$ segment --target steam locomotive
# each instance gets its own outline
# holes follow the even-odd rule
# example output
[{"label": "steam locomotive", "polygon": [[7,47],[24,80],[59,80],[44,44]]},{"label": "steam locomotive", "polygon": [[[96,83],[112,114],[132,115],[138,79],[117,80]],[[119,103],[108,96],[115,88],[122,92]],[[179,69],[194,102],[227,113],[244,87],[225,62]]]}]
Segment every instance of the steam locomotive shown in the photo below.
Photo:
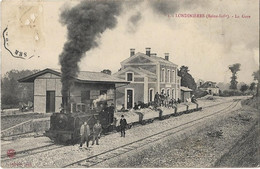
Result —
[{"label": "steam locomotive", "polygon": [[71,104],[70,108],[66,108],[65,111],[63,111],[59,113],[53,113],[50,118],[50,129],[44,133],[46,136],[58,143],[62,143],[73,144],[79,141],[80,137],[80,128],[82,124],[86,121],[87,121],[89,126],[90,126],[91,132],[93,127],[97,120],[99,120],[102,126],[103,132],[107,132],[113,130],[115,125],[114,124],[114,107],[112,106],[108,107],[107,104],[107,100],[103,101],[99,101],[96,106],[95,108],[87,109],[86,105],[82,103],[75,103]]}]

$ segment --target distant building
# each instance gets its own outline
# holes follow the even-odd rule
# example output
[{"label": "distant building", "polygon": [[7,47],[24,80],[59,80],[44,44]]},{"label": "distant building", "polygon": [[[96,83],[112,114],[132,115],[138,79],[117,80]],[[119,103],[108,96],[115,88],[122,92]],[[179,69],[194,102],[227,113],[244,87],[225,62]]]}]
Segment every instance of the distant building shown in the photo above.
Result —
[{"label": "distant building", "polygon": [[[104,99],[108,100],[108,104],[115,103],[116,97],[115,93],[116,85],[127,85],[129,82],[104,73],[98,72],[80,71],[78,75],[75,79],[74,83],[69,92],[69,103],[71,106],[71,111],[75,112],[78,111],[85,111],[86,109],[90,109],[93,105],[93,101],[97,99],[102,95],[105,97]],[[26,83],[34,83],[34,112],[44,113],[59,112],[62,102],[62,96],[61,92],[62,88],[61,77],[61,72],[58,70],[48,69],[44,69],[44,70],[23,78],[19,80],[19,82]]]},{"label": "distant building", "polygon": [[208,81],[206,82],[199,87],[199,89],[204,90],[202,91],[207,91],[209,95],[219,95],[219,87],[215,84],[217,83],[210,81]]},{"label": "distant building", "polygon": [[198,88],[204,84],[204,81],[200,79],[198,79],[197,82],[197,88]]},{"label": "distant building", "polygon": [[117,90],[117,105],[124,104],[126,108],[132,108],[134,105],[134,103],[138,103],[138,101],[146,103],[154,101],[154,97],[156,93],[166,93],[171,98],[175,99],[180,98],[180,78],[177,74],[177,65],[169,61],[169,55],[170,54],[166,53],[164,58],[157,57],[155,53],[151,53],[151,49],[146,47],[146,53],[135,53],[135,49],[130,49],[130,57],[125,60],[121,62],[121,67],[118,72],[113,75],[127,81],[131,83],[118,89]]}]

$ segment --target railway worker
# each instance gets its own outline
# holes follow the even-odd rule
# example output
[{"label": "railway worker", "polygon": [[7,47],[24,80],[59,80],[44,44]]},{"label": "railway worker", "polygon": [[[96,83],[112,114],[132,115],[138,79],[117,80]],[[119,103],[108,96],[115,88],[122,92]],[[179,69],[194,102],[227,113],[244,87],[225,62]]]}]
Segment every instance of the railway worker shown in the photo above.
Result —
[{"label": "railway worker", "polygon": [[102,131],[102,128],[99,120],[97,120],[97,122],[93,127],[93,139],[92,144],[93,146],[95,141],[96,141],[96,145],[99,145],[98,141]]},{"label": "railway worker", "polygon": [[197,104],[197,101],[194,95],[192,95],[191,100],[191,102]]},{"label": "railway worker", "polygon": [[170,97],[168,93],[165,97],[165,107],[169,108],[169,101]]},{"label": "railway worker", "polygon": [[125,120],[124,115],[122,115],[120,121],[120,127],[121,133],[121,137],[125,137],[125,128],[126,130],[127,123],[126,118]]},{"label": "railway worker", "polygon": [[163,106],[164,104],[164,100],[165,100],[163,92],[162,92],[160,96],[160,106]]},{"label": "railway worker", "polygon": [[108,115],[110,125],[112,122],[113,124],[114,114],[115,108],[113,103],[112,102],[108,109]]},{"label": "railway worker", "polygon": [[83,123],[80,129],[81,142],[80,143],[80,148],[82,148],[82,146],[86,140],[86,146],[89,147],[89,143],[90,129],[88,123],[87,125],[87,121],[85,121],[84,124]]},{"label": "railway worker", "polygon": [[138,110],[138,106],[136,102],[134,104],[134,108],[132,109],[137,110]]},{"label": "railway worker", "polygon": [[62,103],[59,109],[60,113],[64,113],[64,110],[63,105]]},{"label": "railway worker", "polygon": [[154,101],[155,103],[155,107],[158,107],[159,106],[160,98],[160,94],[159,96],[158,91],[155,95]]},{"label": "railway worker", "polygon": [[125,107],[123,103],[122,106],[121,111],[125,111]]}]

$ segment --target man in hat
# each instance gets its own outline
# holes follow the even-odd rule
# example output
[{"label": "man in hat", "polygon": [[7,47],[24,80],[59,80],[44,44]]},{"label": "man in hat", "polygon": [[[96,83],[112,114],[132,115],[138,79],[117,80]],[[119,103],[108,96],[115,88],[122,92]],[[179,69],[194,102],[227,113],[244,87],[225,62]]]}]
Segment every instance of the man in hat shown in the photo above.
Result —
[{"label": "man in hat", "polygon": [[93,139],[92,144],[93,146],[95,141],[96,141],[96,145],[99,145],[98,141],[99,139],[99,137],[102,131],[102,128],[99,120],[97,120],[97,122],[93,127]]},{"label": "man in hat", "polygon": [[191,102],[197,104],[197,101],[194,95],[192,95],[191,100]]},{"label": "man in hat", "polygon": [[86,141],[87,148],[89,145],[89,141],[90,131],[89,124],[88,126],[87,121],[85,121],[84,124],[83,123],[80,129],[81,142],[80,143],[80,148],[82,148],[82,144]]},{"label": "man in hat", "polygon": [[125,137],[125,131],[127,124],[127,122],[125,118],[124,119],[124,115],[122,115],[120,121],[121,137]]}]

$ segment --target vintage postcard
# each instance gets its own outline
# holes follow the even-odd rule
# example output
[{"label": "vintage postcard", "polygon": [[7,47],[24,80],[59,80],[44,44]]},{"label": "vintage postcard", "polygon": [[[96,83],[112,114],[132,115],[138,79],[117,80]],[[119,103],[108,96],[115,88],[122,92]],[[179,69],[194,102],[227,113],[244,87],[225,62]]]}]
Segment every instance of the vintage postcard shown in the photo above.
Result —
[{"label": "vintage postcard", "polygon": [[260,167],[260,140],[259,111],[260,107],[259,70],[259,0],[54,0],[2,0],[1,5],[1,139],[1,168],[137,168],[242,167]]}]

